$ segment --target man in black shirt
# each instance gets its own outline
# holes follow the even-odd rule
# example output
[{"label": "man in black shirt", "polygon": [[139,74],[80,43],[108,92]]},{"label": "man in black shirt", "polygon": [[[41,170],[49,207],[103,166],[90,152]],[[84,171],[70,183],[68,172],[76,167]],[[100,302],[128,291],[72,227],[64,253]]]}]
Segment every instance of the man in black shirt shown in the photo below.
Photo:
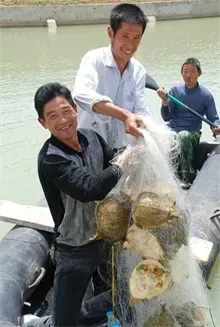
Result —
[{"label": "man in black shirt", "polygon": [[78,326],[82,301],[89,282],[95,270],[103,258],[104,241],[89,242],[89,238],[94,235],[96,230],[95,219],[95,201],[104,199],[118,181],[122,172],[121,163],[109,164],[114,154],[100,136],[91,130],[77,129],[77,117],[76,106],[72,99],[70,91],[58,83],[51,83],[40,87],[35,94],[35,105],[41,125],[51,132],[51,136],[45,143],[39,153],[38,160],[38,172],[40,181],[55,224],[55,255],[56,267],[54,283],[54,299],[52,319],[48,318],[36,319],[28,322],[28,326],[38,327],[43,326]]}]

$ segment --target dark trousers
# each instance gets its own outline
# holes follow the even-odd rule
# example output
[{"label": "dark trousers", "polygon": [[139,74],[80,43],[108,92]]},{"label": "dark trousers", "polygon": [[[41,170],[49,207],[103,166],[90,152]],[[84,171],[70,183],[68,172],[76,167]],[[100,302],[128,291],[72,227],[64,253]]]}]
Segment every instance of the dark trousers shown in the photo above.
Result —
[{"label": "dark trousers", "polygon": [[[29,323],[28,326],[39,327],[43,326],[66,327],[87,326],[81,314],[82,301],[90,281],[96,269],[106,258],[106,245],[104,241],[97,241],[78,247],[68,247],[55,249],[55,257],[56,267],[54,281],[54,292],[53,307],[52,322],[50,317],[40,319]],[[93,307],[98,309],[99,313],[99,318],[100,320],[105,313],[101,311],[105,311],[111,309],[111,295],[106,296],[107,307],[102,307],[104,304],[101,294],[99,297],[102,303],[99,308],[93,298],[85,306],[87,313],[84,315],[89,317],[89,312]],[[93,311],[93,316],[95,316]]]},{"label": "dark trousers", "polygon": [[180,141],[181,151],[179,166],[179,175],[181,179],[187,182],[192,182],[193,178],[195,178],[195,170],[193,166],[194,158],[196,149],[198,146],[201,134],[201,132],[195,131],[181,131],[177,133]]}]

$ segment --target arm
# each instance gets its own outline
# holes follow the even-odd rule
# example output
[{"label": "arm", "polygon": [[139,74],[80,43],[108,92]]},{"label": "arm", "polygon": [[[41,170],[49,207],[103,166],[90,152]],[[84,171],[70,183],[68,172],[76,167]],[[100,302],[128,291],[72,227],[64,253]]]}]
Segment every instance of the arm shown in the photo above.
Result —
[{"label": "arm", "polygon": [[133,113],[125,109],[123,109],[117,106],[112,103],[106,102],[101,102],[94,105],[93,110],[98,113],[99,113],[116,118],[120,120],[124,123],[126,133],[130,134],[134,136],[142,136],[142,132],[137,128],[145,125],[143,121],[140,117]]},{"label": "arm", "polygon": [[[93,113],[94,105],[97,103],[103,102],[104,103],[111,103],[112,101],[110,98],[97,92],[96,91],[99,82],[99,78],[95,62],[91,56],[88,52],[83,58],[81,62],[80,67],[77,73],[73,93],[73,98],[78,106],[92,115],[95,113]],[[103,115],[97,115],[95,116],[101,120],[106,121],[109,119]]]},{"label": "arm", "polygon": [[95,112],[102,115],[98,115],[99,118],[106,121],[107,120],[102,117],[106,116],[113,117],[125,122],[128,117],[131,113],[127,110],[114,105],[109,97],[99,94],[96,90],[99,82],[99,78],[95,61],[91,58],[89,53],[87,53],[82,60],[79,70],[76,77],[75,84],[73,92],[73,97],[76,103],[84,110],[92,114]]},{"label": "arm", "polygon": [[162,103],[161,110],[161,116],[164,121],[167,122],[171,120],[171,114],[169,110],[169,106],[168,105],[164,106]]},{"label": "arm", "polygon": [[142,119],[138,117],[129,111],[123,108],[114,105],[109,97],[100,94],[95,91],[97,89],[99,78],[95,61],[91,58],[89,53],[87,53],[82,60],[79,70],[76,77],[73,93],[74,102],[82,108],[93,116],[95,112],[95,119],[98,119],[103,122],[107,122],[110,116],[120,120],[125,124],[125,128],[126,132],[135,136],[142,136],[142,132],[137,128],[143,125]]},{"label": "arm", "polygon": [[219,135],[220,134],[220,123],[219,116],[218,116],[216,108],[214,99],[211,93],[210,92],[206,105],[206,113],[205,113],[207,118],[212,122],[218,125],[219,127],[217,128],[212,129],[212,130],[215,135]]},{"label": "arm", "polygon": [[93,175],[86,170],[86,167],[80,167],[72,161],[57,155],[50,155],[43,159],[40,164],[40,169],[43,174],[62,192],[67,194],[73,198],[84,203],[97,200],[102,200],[111,190],[117,183],[121,175],[121,168],[117,165],[112,165],[107,168],[98,174],[93,174]]},{"label": "arm", "polygon": [[[158,97],[159,96],[162,100],[161,111],[161,115],[162,119],[166,122],[171,120],[172,118],[172,114],[175,110],[175,103],[172,103],[174,102],[168,100],[167,95],[166,97],[167,92],[165,88],[161,88],[157,90]],[[174,95],[171,88],[171,90],[168,92],[173,95]]]},{"label": "arm", "polygon": [[168,104],[168,99],[166,95],[167,92],[165,88],[159,88],[157,91],[158,96],[162,99],[161,112],[161,116],[162,118],[165,122],[170,121],[171,117],[171,115]]}]

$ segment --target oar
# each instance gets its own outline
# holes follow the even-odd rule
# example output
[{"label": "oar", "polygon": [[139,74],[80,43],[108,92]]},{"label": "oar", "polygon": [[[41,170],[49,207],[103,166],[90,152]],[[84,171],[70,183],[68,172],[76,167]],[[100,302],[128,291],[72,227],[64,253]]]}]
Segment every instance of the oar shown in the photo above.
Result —
[{"label": "oar", "polygon": [[[172,96],[171,94],[167,93],[166,92],[166,96],[171,100],[174,102],[187,110],[198,117],[203,121],[210,125],[213,128],[217,128],[218,126],[218,125],[212,122],[208,119],[205,117],[204,117],[194,110],[183,103],[179,100]],[[152,77],[147,74],[146,75],[146,82],[145,87],[156,91],[160,88],[159,87],[158,85]]]}]

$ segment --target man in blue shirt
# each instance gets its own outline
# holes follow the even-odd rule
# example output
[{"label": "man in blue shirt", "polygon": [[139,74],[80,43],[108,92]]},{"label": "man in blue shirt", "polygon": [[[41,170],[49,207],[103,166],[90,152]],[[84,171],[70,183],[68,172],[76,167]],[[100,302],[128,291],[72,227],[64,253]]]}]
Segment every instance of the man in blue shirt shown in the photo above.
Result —
[{"label": "man in blue shirt", "polygon": [[[166,95],[167,92],[163,87],[156,92],[162,100],[161,115],[164,121],[168,122],[168,126],[177,133],[180,139],[181,149],[181,160],[179,165],[180,175],[181,178],[186,181],[190,181],[195,172],[192,164],[193,162],[194,152],[200,140],[202,124],[202,120],[188,111],[179,106],[167,98]],[[214,99],[210,91],[198,83],[198,79],[202,72],[200,62],[194,58],[188,58],[183,64],[181,68],[181,73],[184,83],[175,85],[170,89],[169,93],[182,102],[203,116],[205,115],[210,121],[218,125],[217,128],[212,129],[214,135],[220,134],[220,121],[216,109]]]}]

